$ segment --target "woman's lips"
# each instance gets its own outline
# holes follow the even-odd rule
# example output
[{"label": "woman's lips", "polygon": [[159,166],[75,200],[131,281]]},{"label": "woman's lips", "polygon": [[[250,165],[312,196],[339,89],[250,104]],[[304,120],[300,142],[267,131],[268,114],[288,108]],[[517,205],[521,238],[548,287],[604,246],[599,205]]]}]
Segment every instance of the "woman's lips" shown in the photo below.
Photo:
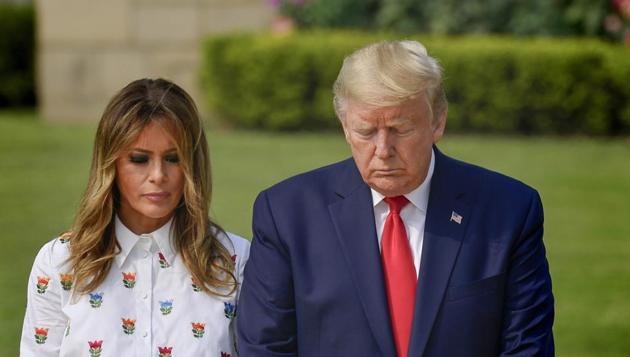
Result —
[{"label": "woman's lips", "polygon": [[152,192],[141,195],[151,201],[155,202],[159,202],[167,199],[170,195],[170,193],[166,192]]}]

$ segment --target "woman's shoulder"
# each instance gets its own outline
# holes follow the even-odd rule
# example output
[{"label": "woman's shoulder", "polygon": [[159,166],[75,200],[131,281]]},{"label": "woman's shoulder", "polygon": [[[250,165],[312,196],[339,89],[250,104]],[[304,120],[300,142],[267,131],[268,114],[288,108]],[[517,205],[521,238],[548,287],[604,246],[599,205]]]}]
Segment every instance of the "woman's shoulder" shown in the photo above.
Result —
[{"label": "woman's shoulder", "polygon": [[217,237],[224,247],[229,251],[233,261],[240,265],[247,261],[249,254],[250,242],[246,239],[240,236],[230,232],[226,231],[221,231],[217,236]]},{"label": "woman's shoulder", "polygon": [[54,269],[60,269],[67,261],[70,255],[70,251],[69,247],[72,234],[71,232],[65,232],[45,243],[40,249],[35,259],[35,264],[41,266],[47,266]]},{"label": "woman's shoulder", "polygon": [[226,231],[225,233],[227,237],[231,243],[234,247],[236,253],[237,252],[246,250],[248,251],[250,246],[250,242],[246,239],[242,237],[231,232]]}]

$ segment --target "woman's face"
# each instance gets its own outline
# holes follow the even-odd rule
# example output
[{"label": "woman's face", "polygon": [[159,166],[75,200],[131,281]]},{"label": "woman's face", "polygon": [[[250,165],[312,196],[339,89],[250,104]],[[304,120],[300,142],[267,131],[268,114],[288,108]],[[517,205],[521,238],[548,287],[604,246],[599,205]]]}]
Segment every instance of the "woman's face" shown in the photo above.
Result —
[{"label": "woman's face", "polygon": [[118,213],[120,218],[125,225],[136,234],[150,233],[165,224],[172,216],[182,197],[184,184],[184,175],[179,163],[179,158],[175,145],[172,127],[168,120],[152,120],[142,131],[134,143],[124,150],[116,162],[116,184],[120,193],[120,205]]}]

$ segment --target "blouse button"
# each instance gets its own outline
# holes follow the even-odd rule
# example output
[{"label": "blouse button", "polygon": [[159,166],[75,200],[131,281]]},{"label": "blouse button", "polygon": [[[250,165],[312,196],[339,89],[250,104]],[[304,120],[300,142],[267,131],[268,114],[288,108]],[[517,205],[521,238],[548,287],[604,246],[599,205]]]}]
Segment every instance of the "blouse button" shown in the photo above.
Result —
[{"label": "blouse button", "polygon": [[148,293],[145,292],[142,297],[143,299],[147,299],[148,297]]},{"label": "blouse button", "polygon": [[145,330],[142,335],[142,337],[147,337],[148,335],[148,334]]}]

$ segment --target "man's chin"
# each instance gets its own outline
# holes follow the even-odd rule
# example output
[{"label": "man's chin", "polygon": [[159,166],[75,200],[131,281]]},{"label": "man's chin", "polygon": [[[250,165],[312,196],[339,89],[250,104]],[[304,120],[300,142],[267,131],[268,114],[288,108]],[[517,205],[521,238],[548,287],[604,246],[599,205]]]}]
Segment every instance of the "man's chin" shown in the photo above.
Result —
[{"label": "man's chin", "polygon": [[393,178],[382,178],[382,177],[375,180],[370,181],[368,184],[371,188],[385,196],[389,197],[394,196],[404,195],[410,191],[406,185]]}]

